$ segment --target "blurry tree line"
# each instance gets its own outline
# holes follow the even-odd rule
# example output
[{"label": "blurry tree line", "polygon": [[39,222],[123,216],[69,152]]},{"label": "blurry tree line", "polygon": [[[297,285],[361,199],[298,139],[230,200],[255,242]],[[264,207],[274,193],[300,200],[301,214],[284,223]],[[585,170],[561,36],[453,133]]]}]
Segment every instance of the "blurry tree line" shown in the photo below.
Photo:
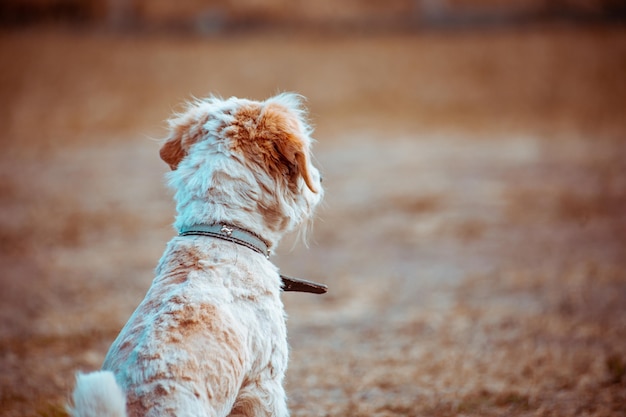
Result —
[{"label": "blurry tree line", "polygon": [[173,29],[204,32],[218,32],[227,30],[266,27],[277,27],[355,29],[409,29],[432,26],[462,26],[519,24],[542,21],[603,22],[614,21],[622,23],[626,20],[626,0],[314,0],[59,0],[0,0],[0,24],[4,26],[18,26],[42,23],[63,23],[76,25],[97,26],[114,29]]}]

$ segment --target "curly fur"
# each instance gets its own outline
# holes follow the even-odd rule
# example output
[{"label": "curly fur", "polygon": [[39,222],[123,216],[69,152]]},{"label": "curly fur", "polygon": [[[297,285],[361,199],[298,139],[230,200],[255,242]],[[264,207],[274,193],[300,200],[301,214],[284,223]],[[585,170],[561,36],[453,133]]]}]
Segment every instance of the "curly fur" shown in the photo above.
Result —
[{"label": "curly fur", "polygon": [[[204,236],[176,237],[170,241],[156,269],[156,277],[146,296],[110,348],[103,365],[104,375],[114,376],[125,399],[128,416],[288,416],[286,398],[282,383],[288,359],[284,310],[280,297],[281,283],[277,268],[264,256],[237,244]],[[285,93],[261,102],[235,98],[225,100],[213,97],[191,103],[185,112],[170,120],[171,133],[161,148],[161,157],[173,169],[167,176],[169,185],[174,189],[177,206],[176,229],[200,223],[228,223],[250,231],[262,237],[274,249],[283,235],[310,218],[323,194],[318,170],[311,163],[311,134],[299,96]],[[103,395],[91,394],[82,378],[78,378],[73,416],[84,417],[104,414],[90,411]]]}]

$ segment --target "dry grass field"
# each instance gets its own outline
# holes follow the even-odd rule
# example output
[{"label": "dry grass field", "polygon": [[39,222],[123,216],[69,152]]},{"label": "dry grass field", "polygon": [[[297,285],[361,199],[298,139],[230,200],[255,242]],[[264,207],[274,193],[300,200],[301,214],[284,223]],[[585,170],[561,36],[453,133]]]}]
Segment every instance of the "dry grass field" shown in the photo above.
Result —
[{"label": "dry grass field", "polygon": [[149,287],[154,266],[171,235],[174,206],[162,178],[168,167],[158,159],[158,140],[165,135],[165,120],[183,100],[212,93],[262,98],[282,90],[305,94],[316,129],[316,156],[324,172],[327,195],[307,248],[291,237],[274,260],[288,274],[328,283],[328,295],[284,294],[292,352],[286,384],[293,416],[625,416],[626,408],[626,28],[554,28],[437,32],[375,36],[255,33],[214,37],[130,36],[45,29],[0,32],[0,345],[0,416],[62,417],[75,371],[97,369],[114,337]]}]

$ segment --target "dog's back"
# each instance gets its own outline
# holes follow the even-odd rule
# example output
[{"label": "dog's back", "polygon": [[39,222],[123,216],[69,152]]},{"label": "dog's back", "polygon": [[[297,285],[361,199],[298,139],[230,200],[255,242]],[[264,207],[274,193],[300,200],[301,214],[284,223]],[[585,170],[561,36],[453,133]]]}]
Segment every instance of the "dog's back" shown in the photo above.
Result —
[{"label": "dog's back", "polygon": [[210,415],[207,410],[219,410],[214,415],[226,415],[236,403],[237,398],[259,379],[267,379],[268,365],[272,364],[276,372],[282,374],[287,364],[286,332],[279,292],[280,282],[276,269],[265,257],[237,244],[204,237],[177,237],[170,242],[156,270],[157,276],[146,296],[112,345],[102,367],[114,372],[126,394],[128,411],[130,416],[157,416],[172,415],[181,416]]}]

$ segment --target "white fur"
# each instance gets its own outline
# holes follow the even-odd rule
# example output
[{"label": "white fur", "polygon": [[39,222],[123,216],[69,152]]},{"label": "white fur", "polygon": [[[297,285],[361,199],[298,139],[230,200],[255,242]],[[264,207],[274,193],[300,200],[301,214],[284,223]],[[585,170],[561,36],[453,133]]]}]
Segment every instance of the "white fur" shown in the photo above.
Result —
[{"label": "white fur", "polygon": [[74,408],[68,408],[68,411],[75,417],[88,417],[92,416],[107,417],[126,417],[125,402],[125,396],[117,384],[113,373],[108,371],[100,371],[87,374],[77,374],[76,381],[76,388],[73,394],[73,400]]},{"label": "white fur", "polygon": [[[286,398],[282,383],[288,360],[285,319],[278,270],[265,256],[231,242],[203,236],[174,237],[169,243],[158,265],[152,286],[111,347],[103,364],[103,372],[78,377],[72,413],[73,417],[122,416],[120,404],[125,395],[129,417],[176,416],[288,416]],[[310,164],[311,130],[305,121],[300,96],[283,94],[262,102],[232,98],[225,101],[214,97],[191,104],[187,111],[171,121],[172,134],[164,146],[184,150],[184,156],[167,152],[160,154],[174,170],[167,175],[169,184],[175,191],[177,206],[176,228],[202,223],[230,223],[259,234],[274,249],[283,234],[309,219],[322,196],[319,171]],[[308,166],[295,166],[284,172],[309,172],[309,187],[302,176],[277,174],[252,161],[255,157],[236,147],[243,135],[248,140],[265,141],[263,126],[270,116],[287,118],[287,131],[274,135],[278,141],[296,138]],[[110,399],[108,406],[119,414],[104,414],[106,398]],[[244,116],[244,108],[254,108],[254,117]],[[115,390],[115,379],[123,392]]]}]

